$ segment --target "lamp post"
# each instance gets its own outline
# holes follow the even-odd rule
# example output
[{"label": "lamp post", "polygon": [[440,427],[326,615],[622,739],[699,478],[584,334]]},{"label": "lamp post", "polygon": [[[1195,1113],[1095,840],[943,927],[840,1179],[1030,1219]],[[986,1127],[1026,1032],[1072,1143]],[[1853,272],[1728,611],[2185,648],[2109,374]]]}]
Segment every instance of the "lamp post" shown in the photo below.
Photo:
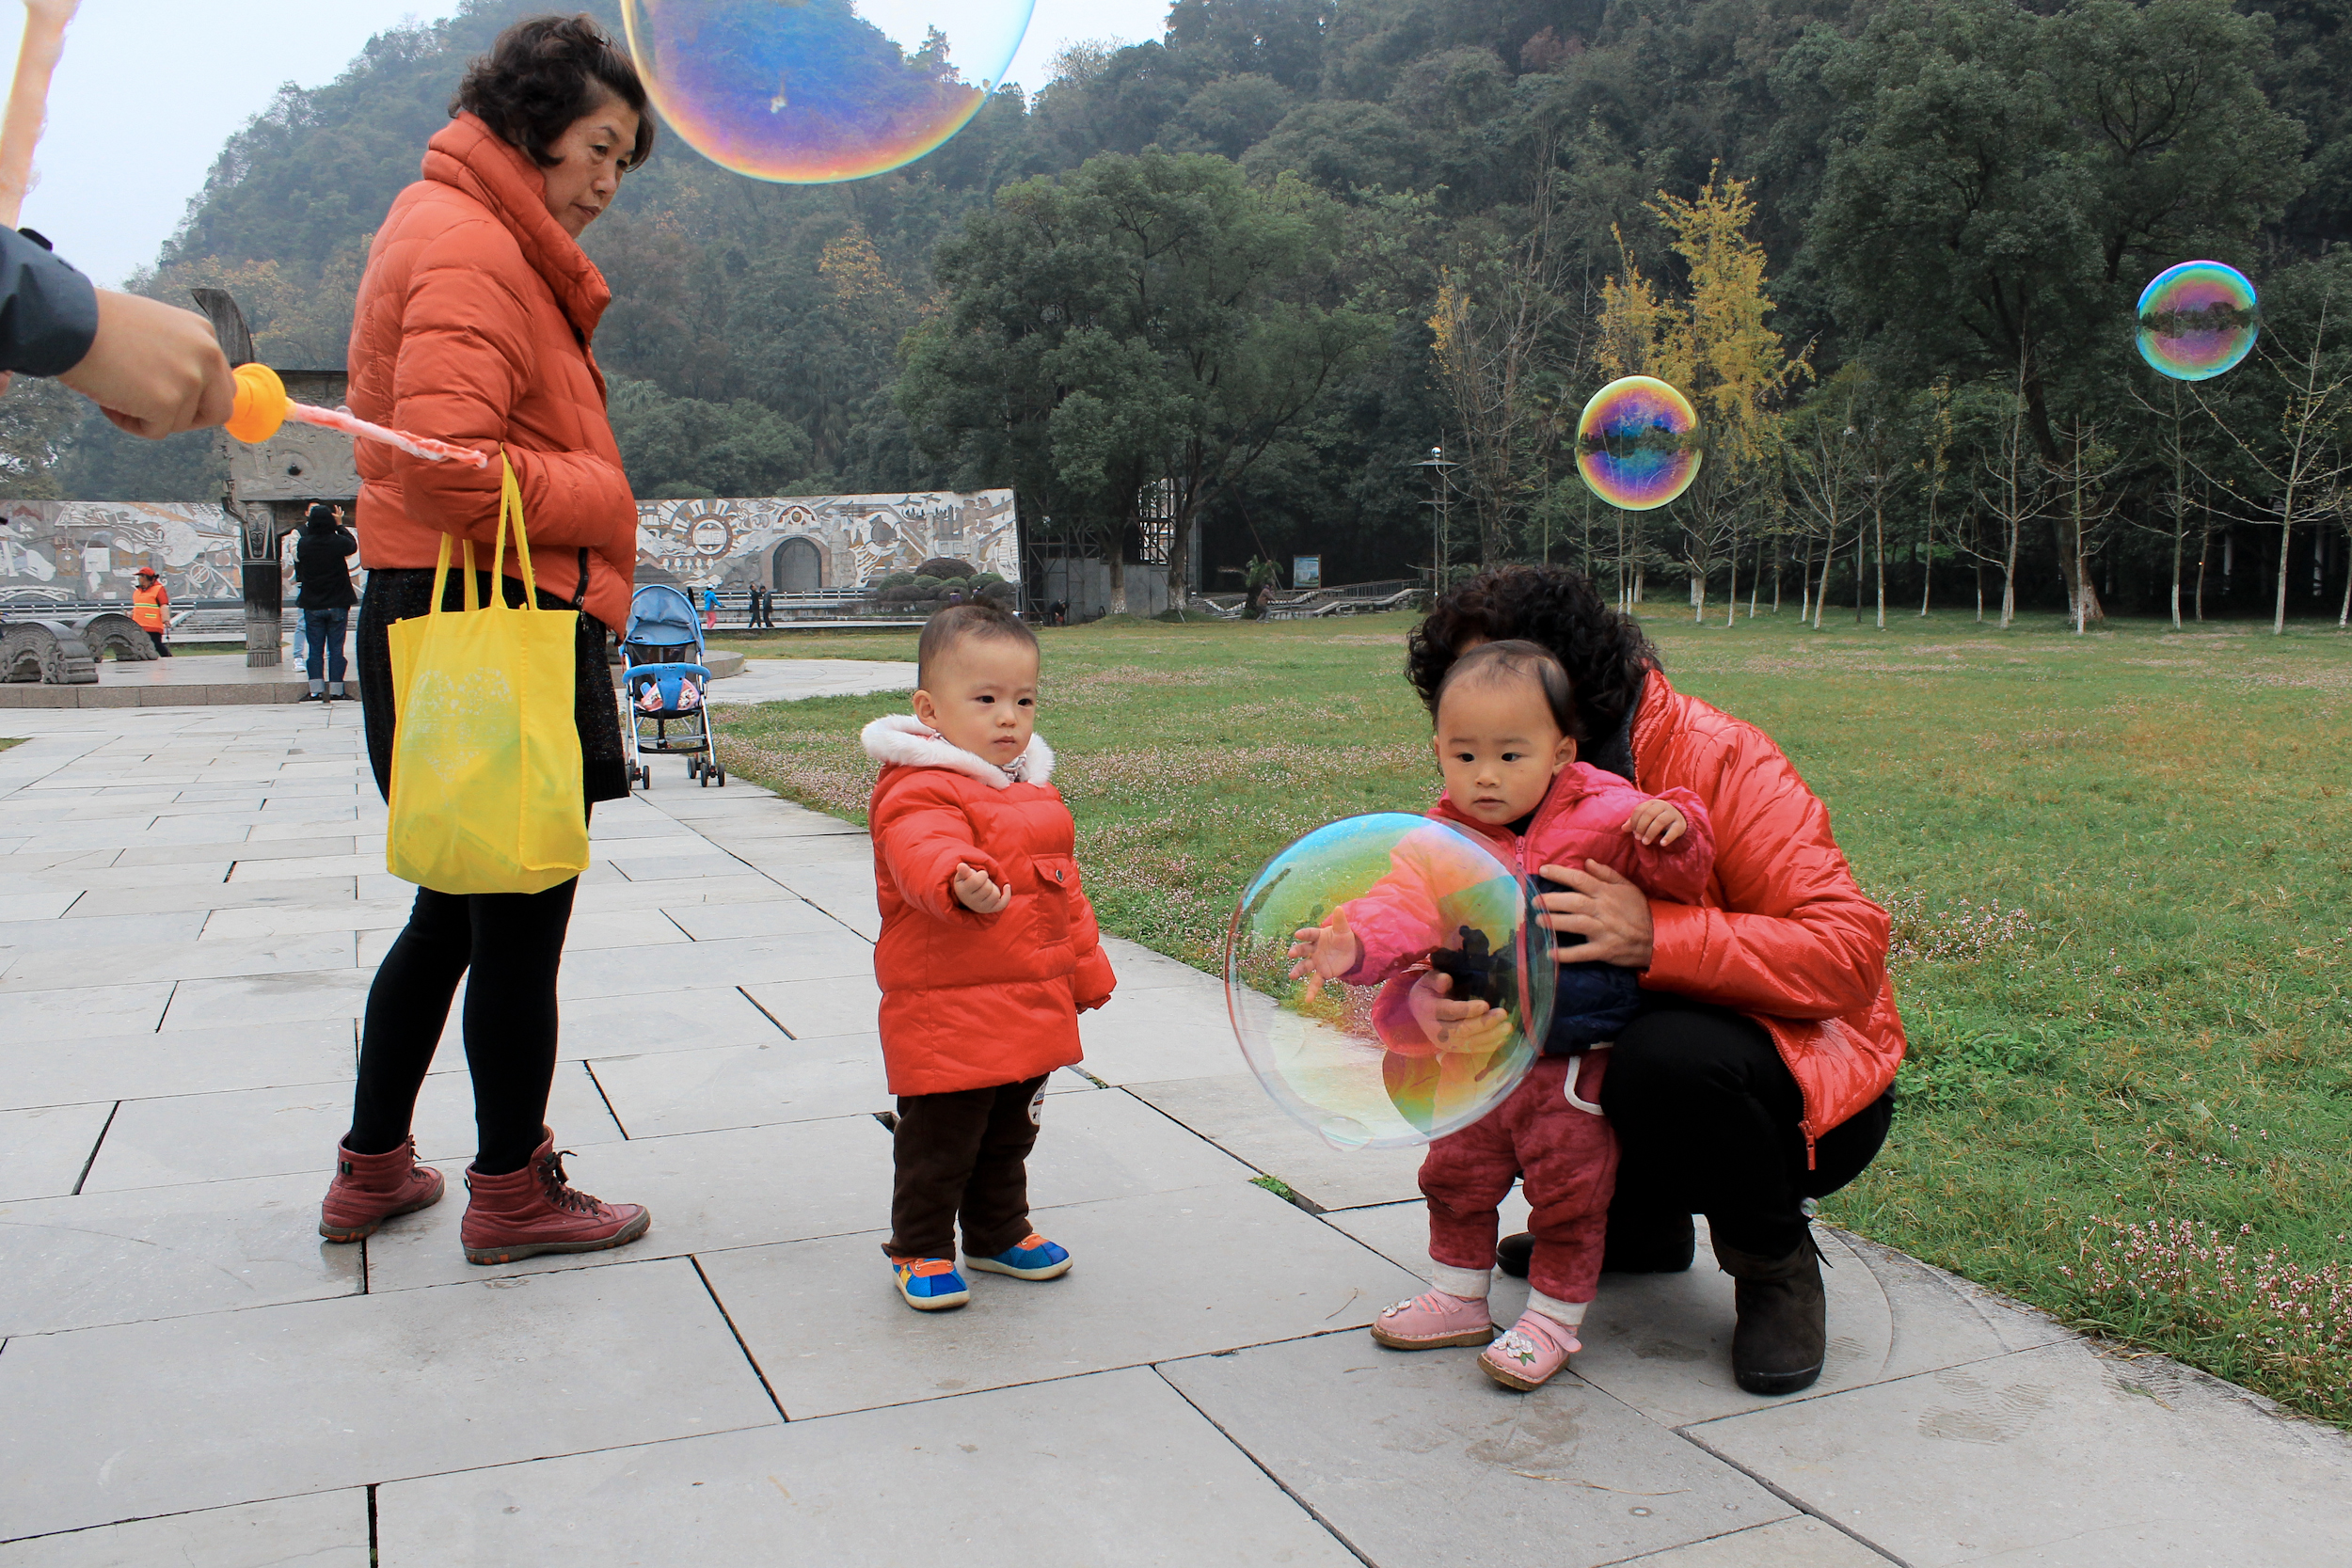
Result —
[{"label": "lamp post", "polygon": [[1428,471],[1431,484],[1431,499],[1423,503],[1431,509],[1433,536],[1432,603],[1443,590],[1450,547],[1450,473],[1460,466],[1445,459],[1442,445],[1431,447],[1426,458],[1412,466]]}]

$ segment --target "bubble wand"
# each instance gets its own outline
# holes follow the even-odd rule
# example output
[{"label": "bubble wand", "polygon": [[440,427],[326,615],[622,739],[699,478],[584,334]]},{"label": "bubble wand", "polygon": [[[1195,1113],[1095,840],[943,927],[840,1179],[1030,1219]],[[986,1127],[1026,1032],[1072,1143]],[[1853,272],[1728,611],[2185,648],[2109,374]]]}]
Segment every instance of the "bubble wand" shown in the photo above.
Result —
[{"label": "bubble wand", "polygon": [[229,435],[249,445],[271,438],[288,420],[391,446],[423,460],[457,462],[478,468],[487,467],[488,457],[477,450],[378,425],[356,417],[346,409],[326,409],[291,400],[278,372],[258,362],[238,366],[233,372],[236,385],[234,410],[224,427]]},{"label": "bubble wand", "polygon": [[45,122],[46,98],[53,74],[61,57],[66,27],[77,9],[79,0],[25,0],[27,19],[4,120],[0,122],[0,224],[15,227],[32,181],[32,159]]}]

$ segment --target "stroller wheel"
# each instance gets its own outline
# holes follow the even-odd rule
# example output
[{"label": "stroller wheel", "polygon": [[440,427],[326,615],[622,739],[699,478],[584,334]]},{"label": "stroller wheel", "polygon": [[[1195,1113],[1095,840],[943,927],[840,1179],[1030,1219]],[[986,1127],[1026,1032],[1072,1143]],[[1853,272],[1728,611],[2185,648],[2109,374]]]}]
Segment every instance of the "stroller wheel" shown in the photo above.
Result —
[{"label": "stroller wheel", "polygon": [[708,787],[711,782],[711,776],[707,769],[700,771],[698,778],[698,784],[703,787]]},{"label": "stroller wheel", "polygon": [[724,787],[727,781],[727,776],[723,765],[715,769],[717,782],[721,787]]},{"label": "stroller wheel", "polygon": [[698,756],[689,756],[689,775],[691,779],[699,777],[702,770],[702,759]]}]

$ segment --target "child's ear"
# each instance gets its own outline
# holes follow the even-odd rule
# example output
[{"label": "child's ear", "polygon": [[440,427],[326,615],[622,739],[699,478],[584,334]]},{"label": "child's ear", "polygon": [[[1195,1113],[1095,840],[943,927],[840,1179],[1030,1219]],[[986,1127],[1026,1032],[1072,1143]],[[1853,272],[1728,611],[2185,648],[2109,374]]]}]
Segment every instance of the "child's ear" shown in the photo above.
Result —
[{"label": "child's ear", "polygon": [[1559,743],[1552,770],[1554,776],[1577,760],[1577,745],[1573,736],[1564,735]]},{"label": "child's ear", "polygon": [[928,727],[937,730],[938,708],[935,701],[927,690],[918,689],[913,691],[912,707],[914,715]]}]

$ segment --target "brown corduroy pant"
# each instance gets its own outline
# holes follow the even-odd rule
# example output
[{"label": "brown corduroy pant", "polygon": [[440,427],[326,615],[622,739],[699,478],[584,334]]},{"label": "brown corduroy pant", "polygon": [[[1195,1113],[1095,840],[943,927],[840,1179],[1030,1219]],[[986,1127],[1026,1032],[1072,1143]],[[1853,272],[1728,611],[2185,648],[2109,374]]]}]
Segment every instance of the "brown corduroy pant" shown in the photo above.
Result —
[{"label": "brown corduroy pant", "polygon": [[959,1218],[966,1255],[991,1258],[1018,1244],[1029,1232],[1025,1161],[1038,1136],[1044,1077],[972,1090],[897,1098],[892,1236],[882,1249],[893,1258],[951,1258]]}]

